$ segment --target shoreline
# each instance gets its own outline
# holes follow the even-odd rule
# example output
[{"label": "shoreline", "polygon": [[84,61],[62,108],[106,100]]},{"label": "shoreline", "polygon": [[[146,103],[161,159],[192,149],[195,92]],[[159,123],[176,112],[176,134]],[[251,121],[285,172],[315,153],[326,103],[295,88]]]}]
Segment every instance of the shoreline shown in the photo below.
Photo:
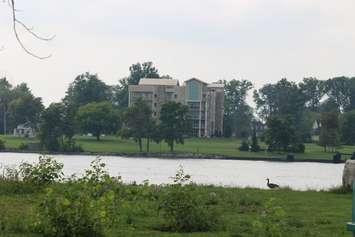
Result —
[{"label": "shoreline", "polygon": [[286,157],[241,157],[221,155],[211,154],[184,153],[144,153],[146,152],[138,153],[110,152],[56,152],[30,151],[23,151],[15,149],[6,149],[1,153],[33,153],[49,155],[68,155],[97,156],[109,156],[111,157],[116,156],[128,158],[147,158],[170,159],[200,159],[223,160],[262,161],[277,162],[282,162],[297,163],[301,162],[324,163],[332,163],[334,164],[345,163],[345,160],[341,160],[340,162],[335,162],[332,160],[322,159],[296,158],[292,161],[287,160]]}]

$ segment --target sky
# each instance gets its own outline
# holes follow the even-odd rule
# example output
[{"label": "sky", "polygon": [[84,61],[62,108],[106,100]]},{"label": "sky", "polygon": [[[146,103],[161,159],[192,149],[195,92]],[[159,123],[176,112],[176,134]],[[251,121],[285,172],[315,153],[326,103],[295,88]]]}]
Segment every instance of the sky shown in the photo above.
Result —
[{"label": "sky", "polygon": [[130,64],[152,60],[161,74],[167,74],[182,81],[195,77],[208,82],[213,82],[218,80],[245,79],[252,81],[256,89],[267,83],[273,83],[284,77],[294,81],[300,81],[305,77],[316,77],[320,79],[326,79],[337,76],[355,76],[355,13],[355,0],[161,0],[25,0],[17,0],[18,17],[42,36],[57,36],[50,42],[44,42],[33,39],[28,33],[20,30],[21,38],[27,47],[39,55],[52,55],[49,59],[39,60],[26,54],[17,43],[12,32],[10,11],[6,3],[0,2],[0,47],[4,48],[0,53],[0,76],[6,76],[13,85],[26,81],[36,96],[42,97],[45,104],[58,101],[64,97],[67,88],[77,75],[87,71],[98,74],[100,79],[111,85],[117,84],[119,79],[128,75]]}]

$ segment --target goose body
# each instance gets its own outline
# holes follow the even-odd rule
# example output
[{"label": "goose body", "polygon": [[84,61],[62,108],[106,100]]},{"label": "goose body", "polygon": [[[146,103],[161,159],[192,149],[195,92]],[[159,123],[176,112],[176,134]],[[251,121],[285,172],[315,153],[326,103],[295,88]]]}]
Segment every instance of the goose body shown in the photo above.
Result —
[{"label": "goose body", "polygon": [[279,188],[279,185],[272,183],[270,183],[269,178],[265,179],[267,180],[267,185],[270,189]]}]

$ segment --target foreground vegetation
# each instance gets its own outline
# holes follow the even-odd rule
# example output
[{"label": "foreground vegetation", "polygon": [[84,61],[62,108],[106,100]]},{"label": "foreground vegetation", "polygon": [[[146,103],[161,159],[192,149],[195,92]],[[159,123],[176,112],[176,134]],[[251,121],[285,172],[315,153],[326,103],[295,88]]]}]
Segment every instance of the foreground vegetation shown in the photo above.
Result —
[{"label": "foreground vegetation", "polygon": [[340,190],[329,192],[321,192],[311,191],[301,192],[288,189],[269,190],[229,188],[194,185],[181,168],[172,180],[172,184],[163,186],[151,185],[147,182],[141,185],[123,184],[120,177],[110,177],[105,170],[105,165],[98,160],[94,161],[83,177],[63,179],[61,171],[62,165],[47,157],[42,157],[38,164],[21,164],[18,169],[8,169],[0,179],[0,206],[2,213],[0,217],[0,236],[54,236],[59,237],[74,236],[78,237],[103,236],[227,236],[243,237],[258,236],[349,236],[345,229],[345,223],[351,218],[351,194]]},{"label": "foreground vegetation", "polygon": [[[201,139],[197,138],[185,139],[185,144],[177,144],[175,152],[180,153],[208,154],[213,155],[222,155],[232,157],[265,158],[286,158],[287,153],[279,152],[267,152],[263,151],[257,152],[250,152],[240,151],[241,140],[229,138]],[[102,137],[101,141],[97,141],[94,137],[89,137],[77,136],[75,139],[85,152],[89,152],[105,154],[114,153],[127,153],[125,154],[139,153],[137,144],[132,140],[120,139],[119,137],[111,136]],[[306,146],[305,153],[296,154],[294,159],[307,159],[332,160],[335,153],[331,152],[324,152],[324,148],[315,144],[309,143]],[[39,142],[35,139],[22,138],[10,136],[1,136],[0,138],[6,142],[5,145],[7,149],[20,149],[22,144],[34,143]],[[150,145],[150,153],[168,153],[170,150],[166,143],[157,144],[153,142]],[[348,146],[344,145],[336,150],[342,153],[350,155],[343,155],[342,159],[349,159],[351,154],[355,151],[355,146]],[[261,148],[266,149],[266,145],[261,142]]]}]

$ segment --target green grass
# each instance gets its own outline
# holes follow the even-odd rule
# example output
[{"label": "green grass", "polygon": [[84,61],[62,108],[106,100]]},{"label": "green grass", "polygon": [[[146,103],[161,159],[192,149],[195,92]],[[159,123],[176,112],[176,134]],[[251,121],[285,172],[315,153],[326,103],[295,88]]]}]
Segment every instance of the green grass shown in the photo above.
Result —
[{"label": "green grass", "polygon": [[[313,191],[301,192],[284,189],[278,190],[266,190],[212,187],[198,186],[198,192],[207,195],[212,192],[216,193],[217,201],[216,207],[222,215],[221,219],[223,224],[217,231],[202,233],[178,233],[164,232],[157,230],[157,226],[164,221],[157,211],[156,201],[142,196],[142,192],[130,192],[130,196],[121,202],[127,204],[116,209],[120,217],[120,221],[109,232],[108,237],[125,236],[133,236],[182,237],[237,236],[252,237],[251,231],[253,222],[259,217],[262,212],[264,203],[271,198],[275,198],[278,205],[282,207],[286,213],[284,220],[287,224],[287,236],[307,236],[320,237],[328,236],[341,237],[350,236],[345,227],[351,216],[351,194],[339,194],[328,192],[317,192]],[[0,236],[12,236],[16,237],[25,236],[41,236],[31,233],[30,225],[38,203],[41,199],[40,193],[27,192],[19,194],[10,192],[0,192]],[[140,186],[133,187],[126,186],[124,188],[135,190],[144,188]]]},{"label": "green grass", "polygon": [[[227,138],[215,138],[211,139],[195,138],[185,139],[185,144],[177,144],[175,148],[175,152],[182,153],[193,153],[206,154],[221,155],[233,157],[265,158],[285,158],[286,153],[278,152],[280,153],[260,152],[256,153],[250,152],[244,152],[237,150],[241,143],[241,141],[237,139]],[[92,137],[83,137],[79,136],[76,137],[77,141],[83,148],[86,152],[105,153],[138,153],[138,145],[132,140],[124,140],[117,137],[111,136],[102,137],[101,141],[96,141],[96,139]],[[330,152],[324,152],[323,148],[315,144],[310,144],[306,144],[306,150],[304,154],[296,154],[296,159],[314,159],[331,160],[334,154]],[[6,141],[5,147],[15,149],[22,143],[36,142],[36,139],[28,139],[9,136],[5,136],[0,137]],[[166,143],[162,142],[161,144],[151,143],[150,152],[157,153],[166,153],[170,151]],[[355,146],[343,146],[337,149],[340,152],[350,154],[355,151]],[[266,148],[265,144],[261,143],[262,148]],[[349,156],[344,156],[344,158],[349,158]]]}]

